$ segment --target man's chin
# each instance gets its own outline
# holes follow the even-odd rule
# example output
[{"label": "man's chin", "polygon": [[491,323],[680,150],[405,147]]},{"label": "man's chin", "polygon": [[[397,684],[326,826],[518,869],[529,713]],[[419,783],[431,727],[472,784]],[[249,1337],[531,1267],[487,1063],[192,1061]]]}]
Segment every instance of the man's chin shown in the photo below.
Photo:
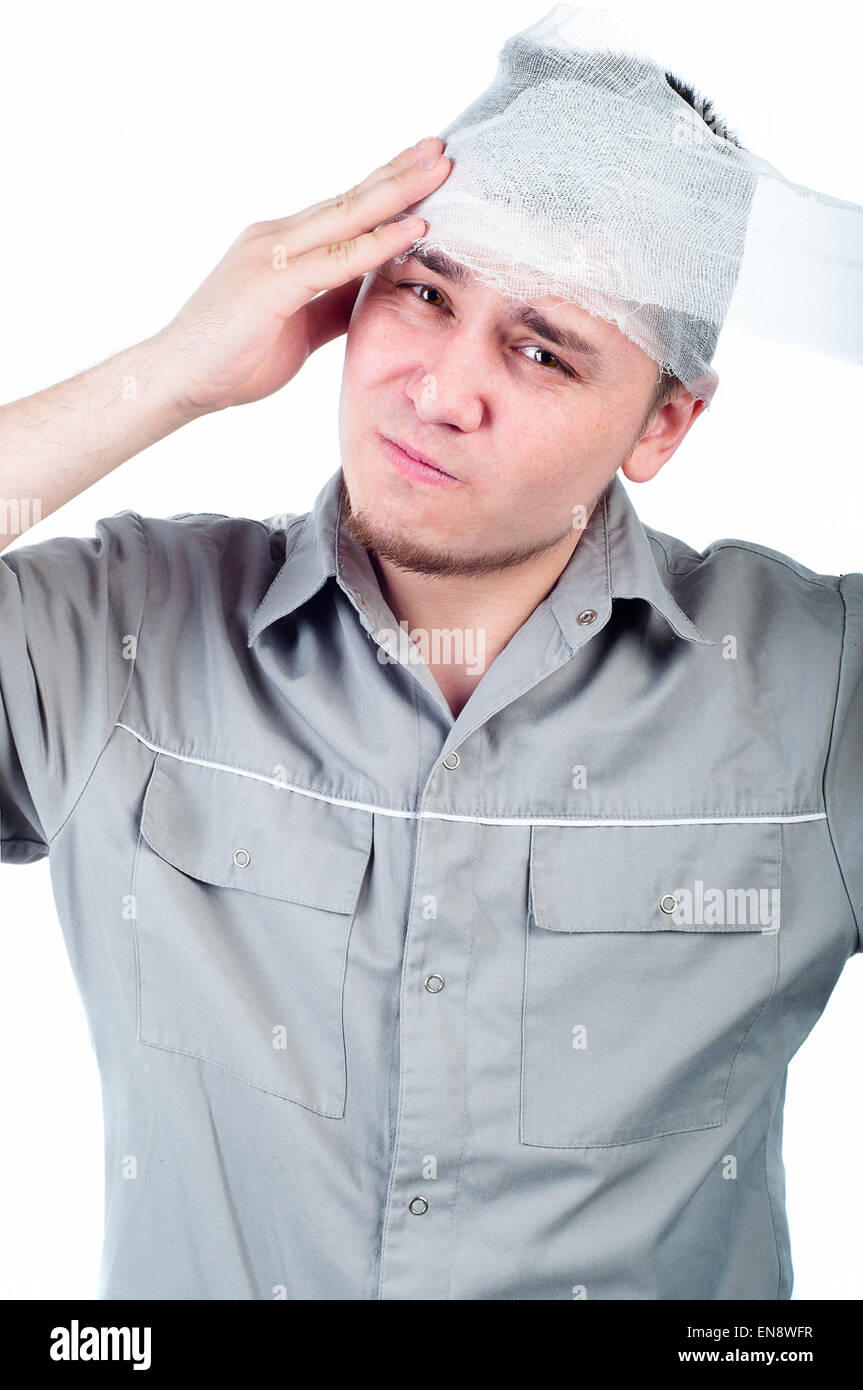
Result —
[{"label": "man's chin", "polygon": [[349,495],[346,489],[346,500],[344,512],[346,527],[351,536],[364,548],[400,568],[421,573],[440,573],[442,564],[445,568],[452,563],[453,557],[446,553],[445,541],[419,541],[406,530],[380,516],[361,509],[355,513],[350,503]]}]

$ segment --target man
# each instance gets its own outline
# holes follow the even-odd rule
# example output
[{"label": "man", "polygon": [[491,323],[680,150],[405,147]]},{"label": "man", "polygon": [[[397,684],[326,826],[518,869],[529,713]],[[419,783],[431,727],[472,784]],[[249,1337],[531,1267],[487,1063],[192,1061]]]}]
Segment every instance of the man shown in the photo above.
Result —
[{"label": "man", "polygon": [[[340,410],[342,465],[305,516],[258,521],[199,513],[157,519],[126,511],[99,522],[97,539],[61,538],[15,549],[0,562],[0,787],[4,862],[26,864],[50,853],[58,909],[87,1011],[105,1094],[107,1213],[99,1296],[117,1299],[788,1299],[792,1278],[783,1197],[781,1122],[787,1064],[819,1016],[848,956],[860,949],[863,846],[856,794],[860,754],[863,575],[823,576],[759,546],[723,540],[702,553],[640,524],[617,474],[647,482],[671,456],[705,405],[613,324],[573,304],[506,299],[450,258],[412,249],[422,231],[400,215],[445,182],[452,166],[434,137],[373,173],[347,195],[245,232],[168,327],[142,345],[0,413],[4,493],[54,509],[122,461],[197,415],[265,397],[290,379],[313,350],[349,327]],[[132,374],[141,404],[130,430],[120,386]]]}]

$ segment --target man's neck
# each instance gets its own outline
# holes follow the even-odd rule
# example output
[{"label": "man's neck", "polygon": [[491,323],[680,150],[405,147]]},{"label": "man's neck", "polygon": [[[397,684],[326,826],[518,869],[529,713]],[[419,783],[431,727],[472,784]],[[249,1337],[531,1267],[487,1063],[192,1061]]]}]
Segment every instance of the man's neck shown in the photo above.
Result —
[{"label": "man's neck", "polygon": [[[521,565],[478,575],[441,576],[408,571],[371,551],[370,557],[384,599],[399,624],[404,623],[422,652],[455,718],[460,713],[484,673],[555,584],[572,556],[581,532],[574,531],[557,544]],[[444,632],[456,635],[448,640],[440,636]]]}]

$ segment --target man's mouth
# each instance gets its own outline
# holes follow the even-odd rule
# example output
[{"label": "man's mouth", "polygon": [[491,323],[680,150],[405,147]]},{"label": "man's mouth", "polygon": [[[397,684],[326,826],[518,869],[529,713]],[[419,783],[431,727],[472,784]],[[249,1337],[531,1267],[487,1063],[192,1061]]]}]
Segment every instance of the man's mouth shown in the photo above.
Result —
[{"label": "man's mouth", "polygon": [[430,456],[415,448],[399,436],[389,436],[378,430],[378,436],[390,460],[403,474],[427,481],[436,481],[452,483],[460,483],[460,479],[440,466]]}]

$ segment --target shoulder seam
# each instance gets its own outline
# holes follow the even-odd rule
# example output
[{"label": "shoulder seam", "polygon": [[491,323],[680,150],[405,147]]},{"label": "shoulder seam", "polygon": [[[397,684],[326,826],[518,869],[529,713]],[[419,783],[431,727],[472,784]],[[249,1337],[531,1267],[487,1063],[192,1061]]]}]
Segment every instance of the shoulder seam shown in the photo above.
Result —
[{"label": "shoulder seam", "polygon": [[830,726],[828,741],[821,778],[821,798],[825,811],[825,824],[836,864],[859,939],[861,930],[861,925],[858,920],[833,835],[825,786],[827,768],[832,750],[838,704],[842,681],[848,623],[848,612],[844,594],[842,592],[840,578],[838,591],[842,599],[844,617],[840,656],[833,710]]},{"label": "shoulder seam", "polygon": [[[784,567],[801,579],[807,582],[834,592],[838,591],[839,577],[835,576],[835,582],[831,583],[829,578],[820,576],[812,572],[804,573],[809,567],[800,565],[789,557],[783,558],[756,544],[737,540],[721,540],[710,543],[708,548],[713,551],[729,549],[739,549]],[[707,557],[702,553],[701,557],[702,561]]]},{"label": "shoulder seam", "polygon": [[129,662],[130,668],[127,683],[114,720],[92,766],[88,772],[79,792],[74,798],[67,814],[47,842],[49,854],[51,847],[70,819],[82,797],[113,735],[116,724],[121,715],[130,691],[136,668],[138,645],[147,607],[150,583],[150,550],[145,528],[140,514],[134,511],[128,513],[133,518],[143,543],[146,561],[146,577],[144,594],[136,636],[135,657]]},{"label": "shoulder seam", "polygon": [[652,530],[645,528],[650,542],[655,542],[659,547],[665,559],[665,565],[669,574],[676,575],[684,575],[689,573],[693,569],[703,560],[703,556],[698,553],[693,551],[693,556],[692,563],[689,568],[685,570],[679,569],[673,566],[669,552],[657,533]]}]

